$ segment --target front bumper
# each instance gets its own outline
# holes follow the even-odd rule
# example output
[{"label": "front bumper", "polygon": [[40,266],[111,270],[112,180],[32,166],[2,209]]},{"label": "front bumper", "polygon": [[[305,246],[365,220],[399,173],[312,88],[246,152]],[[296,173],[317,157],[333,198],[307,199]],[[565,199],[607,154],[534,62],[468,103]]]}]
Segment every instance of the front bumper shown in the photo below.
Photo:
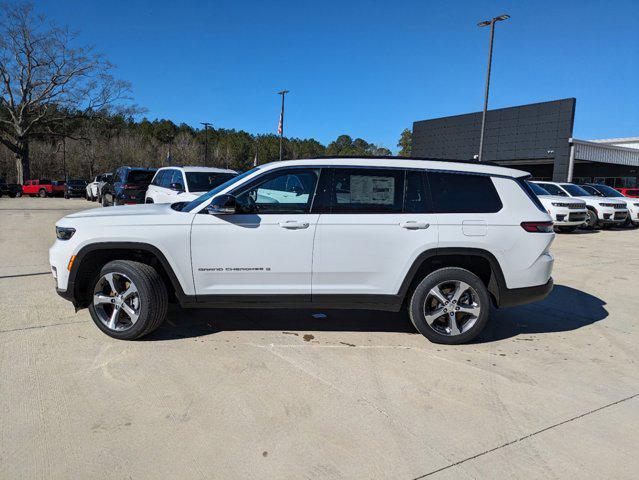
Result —
[{"label": "front bumper", "polygon": [[555,207],[552,216],[553,222],[555,226],[577,226],[581,225],[586,222],[587,216],[587,209],[572,209],[560,207]]}]

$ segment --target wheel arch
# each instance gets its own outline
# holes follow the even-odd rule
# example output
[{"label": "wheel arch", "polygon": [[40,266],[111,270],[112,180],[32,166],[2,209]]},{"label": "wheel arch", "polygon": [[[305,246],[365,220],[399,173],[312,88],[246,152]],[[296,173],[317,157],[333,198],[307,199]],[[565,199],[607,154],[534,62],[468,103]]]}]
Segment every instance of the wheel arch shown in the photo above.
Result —
[{"label": "wheel arch", "polygon": [[484,282],[495,305],[499,307],[501,294],[506,287],[503,271],[496,257],[489,251],[475,248],[451,247],[433,249],[421,253],[415,260],[409,269],[400,287],[398,294],[406,301],[416,286],[423,277],[436,270],[447,267],[457,267],[464,268],[475,274]]},{"label": "wheel arch", "polygon": [[75,256],[72,268],[69,273],[68,290],[73,291],[73,302],[76,308],[86,308],[90,299],[89,289],[94,277],[105,264],[114,260],[134,260],[155,267],[162,278],[169,292],[169,297],[176,300],[182,304],[188,303],[188,297],[185,293],[182,286],[166,256],[155,246],[140,242],[102,242],[85,245]]}]

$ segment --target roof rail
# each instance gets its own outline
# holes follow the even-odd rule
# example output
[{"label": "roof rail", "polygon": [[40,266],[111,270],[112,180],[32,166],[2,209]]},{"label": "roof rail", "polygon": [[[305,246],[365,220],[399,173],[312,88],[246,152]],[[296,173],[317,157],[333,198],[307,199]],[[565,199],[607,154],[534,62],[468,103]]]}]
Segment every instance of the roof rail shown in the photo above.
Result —
[{"label": "roof rail", "polygon": [[450,159],[426,157],[420,157],[414,156],[406,157],[389,155],[391,156],[382,156],[364,155],[360,156],[352,155],[324,155],[314,157],[295,159],[287,159],[296,161],[305,160],[330,159],[330,158],[349,159],[375,159],[382,160],[386,159],[405,160],[434,161],[468,164],[477,164],[495,166],[502,166],[494,162],[479,162],[473,159],[466,160],[456,159]]}]

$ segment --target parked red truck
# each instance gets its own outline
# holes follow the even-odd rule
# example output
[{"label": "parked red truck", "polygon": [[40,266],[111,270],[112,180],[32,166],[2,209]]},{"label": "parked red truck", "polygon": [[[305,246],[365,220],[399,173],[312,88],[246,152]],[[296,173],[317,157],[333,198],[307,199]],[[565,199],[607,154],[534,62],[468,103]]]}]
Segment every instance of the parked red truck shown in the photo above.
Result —
[{"label": "parked red truck", "polygon": [[24,195],[44,197],[57,195],[62,196],[64,193],[64,182],[54,182],[44,179],[36,179],[34,180],[29,180],[24,183],[22,187],[22,194]]}]

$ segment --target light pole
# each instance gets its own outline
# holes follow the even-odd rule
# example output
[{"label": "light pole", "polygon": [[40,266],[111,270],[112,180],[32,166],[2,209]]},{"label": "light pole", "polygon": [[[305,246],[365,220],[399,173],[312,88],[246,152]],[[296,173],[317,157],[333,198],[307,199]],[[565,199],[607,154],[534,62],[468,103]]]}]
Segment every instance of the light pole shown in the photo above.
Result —
[{"label": "light pole", "polygon": [[278,128],[278,132],[280,136],[279,143],[279,161],[282,161],[283,155],[283,143],[284,121],[284,109],[285,95],[290,92],[287,90],[283,90],[277,93],[281,95],[281,111],[279,123]]},{"label": "light pole", "polygon": [[199,122],[204,126],[205,136],[205,165],[209,166],[208,165],[208,127],[212,124],[208,122]]},{"label": "light pole", "polygon": [[483,147],[486,116],[488,104],[490,79],[491,70],[492,56],[495,22],[507,20],[511,17],[505,14],[494,18],[480,22],[476,25],[480,27],[490,26],[490,33],[489,48],[487,72],[486,79],[484,103],[482,118],[478,159],[480,163],[483,159]]}]

